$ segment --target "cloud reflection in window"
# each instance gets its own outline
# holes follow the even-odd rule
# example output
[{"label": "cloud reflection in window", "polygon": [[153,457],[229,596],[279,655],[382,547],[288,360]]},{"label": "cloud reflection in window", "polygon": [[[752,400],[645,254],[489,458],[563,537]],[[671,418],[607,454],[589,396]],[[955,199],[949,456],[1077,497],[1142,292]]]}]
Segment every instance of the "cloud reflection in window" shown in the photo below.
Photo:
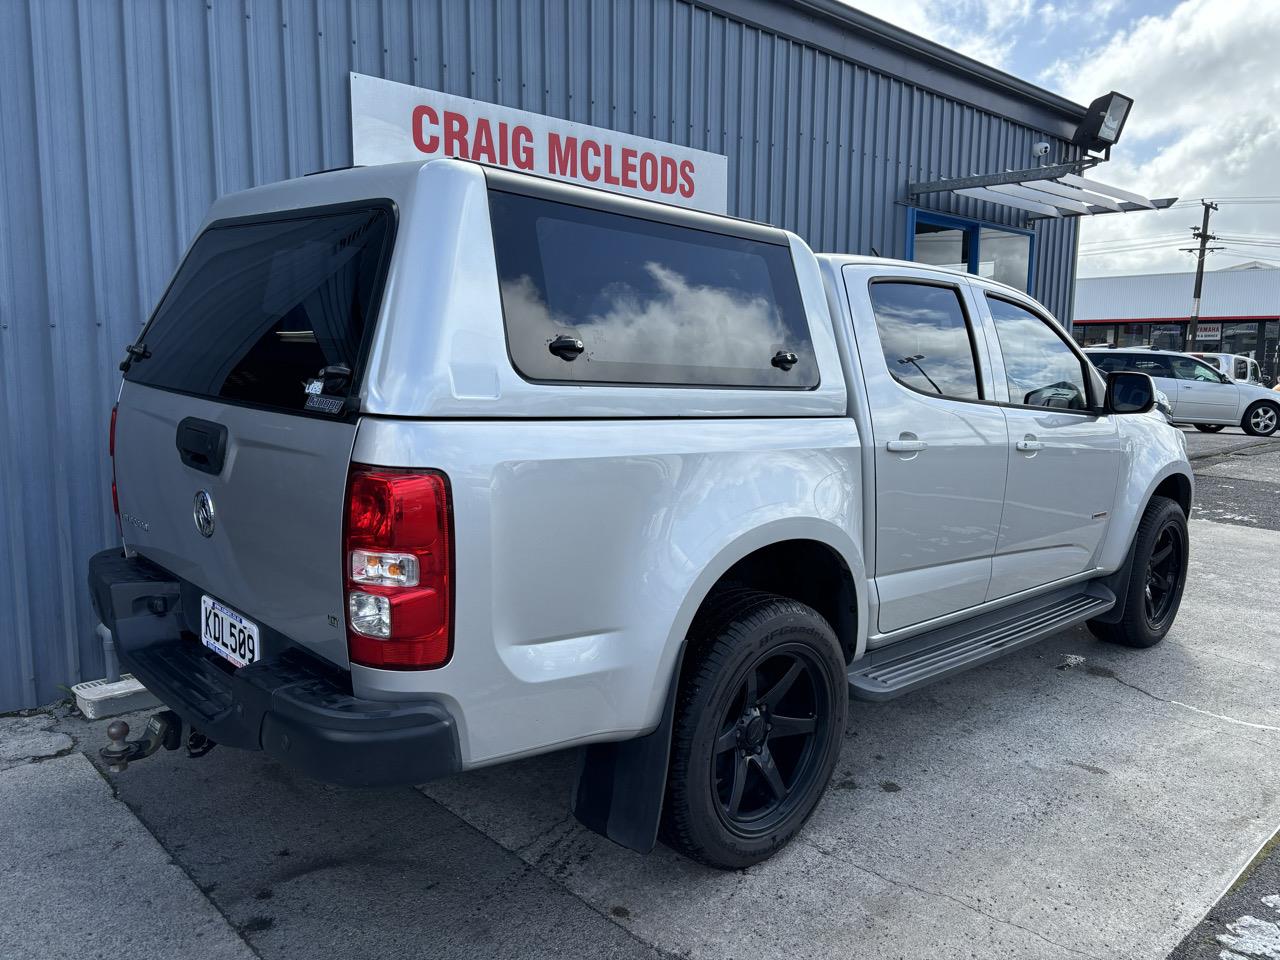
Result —
[{"label": "cloud reflection in window", "polygon": [[[778,371],[769,365],[774,352],[786,346],[787,332],[774,307],[766,298],[747,296],[734,289],[692,283],[676,270],[650,260],[642,268],[653,284],[644,292],[625,282],[612,282],[600,292],[607,308],[578,319],[554,311],[545,303],[540,289],[528,275],[502,281],[501,288],[505,312],[520,319],[521,327],[529,342],[547,342],[566,333],[581,338],[587,350],[581,359],[590,363],[627,362],[674,371],[697,367],[713,382],[764,384],[776,382]],[[574,377],[584,374],[575,368]]]},{"label": "cloud reflection in window", "polygon": [[972,349],[963,314],[954,289],[919,284],[882,282],[871,285],[871,296],[885,361],[891,374],[898,380],[919,391],[964,399],[978,399],[979,393]]}]

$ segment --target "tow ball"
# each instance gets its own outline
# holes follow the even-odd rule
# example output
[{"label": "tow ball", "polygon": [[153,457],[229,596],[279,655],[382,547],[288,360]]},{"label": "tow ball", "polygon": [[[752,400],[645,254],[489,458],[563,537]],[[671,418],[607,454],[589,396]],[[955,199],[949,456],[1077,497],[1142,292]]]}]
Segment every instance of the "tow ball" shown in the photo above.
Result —
[{"label": "tow ball", "polygon": [[[175,712],[166,710],[153,715],[148,721],[142,737],[134,740],[127,740],[130,731],[128,723],[122,720],[113,721],[106,729],[110,744],[100,750],[100,756],[107,764],[110,771],[116,773],[124,772],[130,763],[150,756],[162,747],[167,750],[176,750],[182,743],[183,720]],[[216,744],[204,734],[192,727],[187,738],[187,749],[189,757],[199,757],[209,752]]]}]

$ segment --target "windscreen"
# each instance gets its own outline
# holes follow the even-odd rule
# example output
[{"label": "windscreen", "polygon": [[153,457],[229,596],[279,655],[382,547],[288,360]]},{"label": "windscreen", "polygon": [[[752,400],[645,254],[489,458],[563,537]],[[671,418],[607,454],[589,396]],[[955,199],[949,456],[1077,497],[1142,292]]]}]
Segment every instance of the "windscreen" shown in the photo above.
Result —
[{"label": "windscreen", "polygon": [[294,411],[340,414],[353,384],[364,338],[376,306],[391,245],[392,215],[385,206],[374,206],[319,213],[309,211],[211,226],[197,238],[142,336],[126,376],[128,381],[199,396]]}]

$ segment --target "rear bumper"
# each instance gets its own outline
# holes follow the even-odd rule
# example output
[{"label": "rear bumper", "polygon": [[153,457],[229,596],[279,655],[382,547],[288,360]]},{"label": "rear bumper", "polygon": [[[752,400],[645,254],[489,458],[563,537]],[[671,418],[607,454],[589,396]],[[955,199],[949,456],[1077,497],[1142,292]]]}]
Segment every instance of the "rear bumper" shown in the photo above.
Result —
[{"label": "rear bumper", "polygon": [[240,669],[233,669],[182,628],[182,584],[161,568],[140,557],[126,557],[115,548],[94,555],[89,562],[89,584],[96,613],[113,634],[120,661],[162,702],[219,744],[246,749],[260,749],[315,779],[346,786],[388,786],[420,783],[459,771],[461,762],[455,720],[441,704],[431,701],[387,702],[364,700],[352,696],[349,675],[293,647]]}]

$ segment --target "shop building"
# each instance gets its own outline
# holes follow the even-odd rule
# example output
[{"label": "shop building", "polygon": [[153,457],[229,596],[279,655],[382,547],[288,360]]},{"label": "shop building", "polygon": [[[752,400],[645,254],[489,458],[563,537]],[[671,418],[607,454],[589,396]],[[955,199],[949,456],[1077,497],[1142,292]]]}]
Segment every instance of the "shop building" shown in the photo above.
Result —
[{"label": "shop building", "polygon": [[1265,379],[1272,383],[1280,374],[1280,267],[1207,271],[1204,275],[1201,308],[1194,345],[1187,339],[1195,272],[1087,278],[1076,281],[1073,335],[1081,345],[1150,346],[1174,351],[1239,354],[1258,361]]},{"label": "shop building", "polygon": [[[117,538],[106,430],[124,356],[213,200],[221,194],[351,163],[365,142],[351,105],[360,79],[391,82],[495,107],[488,134],[458,125],[428,103],[403,118],[409,140],[517,163],[537,146],[561,169],[608,170],[611,181],[659,184],[676,202],[709,186],[684,160],[720,158],[707,207],[797,231],[816,250],[914,258],[993,276],[1032,293],[1060,317],[1071,317],[1079,215],[1153,207],[1126,194],[1089,192],[1082,177],[1100,130],[1114,142],[1130,100],[1110,95],[1122,112],[1090,109],[831,0],[268,0],[61,0],[0,3],[0,141],[6,161],[0,184],[0,368],[6,413],[0,445],[0,496],[15,508],[0,512],[0,607],[10,615],[0,638],[0,712],[53,700],[72,682],[103,676],[103,656],[83,580],[85,559]],[[527,123],[532,140],[504,123],[502,109],[536,114],[547,123]]]}]

